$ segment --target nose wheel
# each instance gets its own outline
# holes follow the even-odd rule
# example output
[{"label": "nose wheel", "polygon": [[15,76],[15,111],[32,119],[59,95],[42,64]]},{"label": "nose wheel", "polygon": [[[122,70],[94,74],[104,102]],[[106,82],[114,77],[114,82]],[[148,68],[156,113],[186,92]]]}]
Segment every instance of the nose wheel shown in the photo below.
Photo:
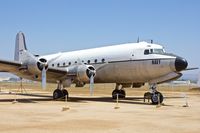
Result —
[{"label": "nose wheel", "polygon": [[158,92],[156,92],[152,94],[151,97],[152,104],[158,104],[163,102],[163,97],[162,93]]},{"label": "nose wheel", "polygon": [[150,98],[152,103],[153,104],[157,104],[162,103],[164,98],[161,92],[159,92],[155,89],[157,88],[156,84],[152,84],[154,85],[150,85],[150,91],[152,92],[146,92],[144,95],[144,103],[147,98],[149,103]]}]

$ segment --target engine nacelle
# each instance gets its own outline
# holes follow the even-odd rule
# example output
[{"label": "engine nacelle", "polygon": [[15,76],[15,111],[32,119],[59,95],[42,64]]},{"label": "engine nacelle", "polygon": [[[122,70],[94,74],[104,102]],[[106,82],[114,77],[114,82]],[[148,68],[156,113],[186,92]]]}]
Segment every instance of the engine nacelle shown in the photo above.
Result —
[{"label": "engine nacelle", "polygon": [[33,74],[37,74],[36,75],[41,73],[41,72],[44,66],[46,70],[48,67],[48,65],[44,63],[48,62],[47,61],[47,60],[42,58],[38,60],[30,60],[25,64],[24,64],[22,68],[20,68],[21,71],[25,71],[26,68],[26,72],[27,71]]},{"label": "engine nacelle", "polygon": [[96,72],[94,67],[91,65],[77,65],[75,66],[70,66],[66,69],[68,69],[68,74],[71,75],[76,75],[76,80],[80,82],[87,83],[90,81],[90,78],[92,75],[95,76]]}]

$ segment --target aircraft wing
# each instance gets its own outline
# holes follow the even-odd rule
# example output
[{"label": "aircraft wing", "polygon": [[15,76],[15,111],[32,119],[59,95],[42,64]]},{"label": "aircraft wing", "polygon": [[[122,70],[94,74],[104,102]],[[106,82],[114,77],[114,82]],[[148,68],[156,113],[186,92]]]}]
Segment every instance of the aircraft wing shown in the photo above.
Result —
[{"label": "aircraft wing", "polygon": [[47,73],[46,71],[48,79],[47,80],[51,82],[55,82],[55,81],[64,79],[65,78],[71,76],[69,75],[68,74],[68,73],[66,69],[58,68],[48,68]]},{"label": "aircraft wing", "polygon": [[[15,61],[1,60],[0,58],[0,72],[7,72],[15,74],[19,73],[19,70],[22,66],[23,65],[19,62]],[[58,68],[48,68],[47,72],[48,78],[51,80],[49,81],[54,81],[60,79],[61,79],[65,76],[73,76],[75,75],[67,75],[67,69],[66,71],[66,69]],[[31,77],[33,77],[33,75],[31,75],[27,74]]]},{"label": "aircraft wing", "polygon": [[11,61],[3,60],[0,59],[0,72],[16,72],[21,65],[21,63],[15,61]]}]

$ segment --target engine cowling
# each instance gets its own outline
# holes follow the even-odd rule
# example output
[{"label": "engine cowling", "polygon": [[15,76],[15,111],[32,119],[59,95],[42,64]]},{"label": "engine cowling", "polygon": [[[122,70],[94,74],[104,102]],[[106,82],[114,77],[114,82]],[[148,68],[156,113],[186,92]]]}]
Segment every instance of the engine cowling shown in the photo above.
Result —
[{"label": "engine cowling", "polygon": [[90,81],[90,77],[92,76],[94,77],[96,73],[96,72],[95,68],[91,65],[78,65],[74,66],[71,66],[67,68],[68,70],[68,74],[76,75],[76,80],[78,80],[80,82],[88,83]]},{"label": "engine cowling", "polygon": [[40,59],[36,60],[31,60],[26,63],[28,64],[23,64],[25,65],[21,68],[20,69],[21,71],[25,71],[25,70],[33,74],[40,74],[44,66],[46,71],[48,68],[47,60],[43,58]]}]

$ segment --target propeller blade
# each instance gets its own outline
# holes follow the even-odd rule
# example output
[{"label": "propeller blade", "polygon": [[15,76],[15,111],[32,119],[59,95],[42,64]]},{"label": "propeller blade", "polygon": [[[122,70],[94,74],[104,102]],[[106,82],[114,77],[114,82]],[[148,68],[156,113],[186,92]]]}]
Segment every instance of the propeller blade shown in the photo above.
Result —
[{"label": "propeller blade", "polygon": [[46,73],[45,66],[43,66],[42,73],[42,88],[45,89],[46,89]]},{"label": "propeller blade", "polygon": [[93,95],[94,83],[94,75],[92,74],[90,78],[90,95],[92,96]]}]

